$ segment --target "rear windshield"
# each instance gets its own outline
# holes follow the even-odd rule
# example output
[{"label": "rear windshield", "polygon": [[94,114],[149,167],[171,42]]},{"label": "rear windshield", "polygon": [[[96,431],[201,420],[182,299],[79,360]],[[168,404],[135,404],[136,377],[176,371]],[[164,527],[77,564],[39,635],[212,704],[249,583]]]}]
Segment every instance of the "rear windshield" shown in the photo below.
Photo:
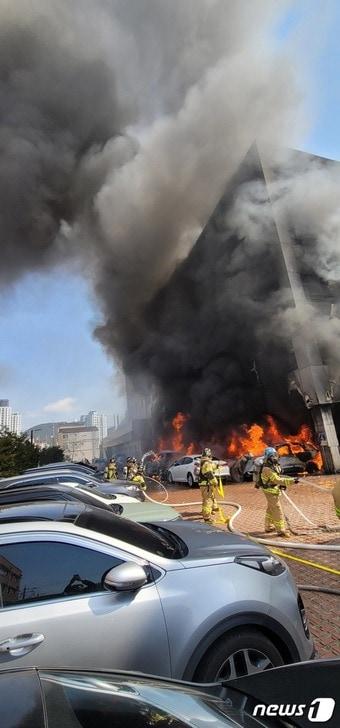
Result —
[{"label": "rear windshield", "polygon": [[122,541],[147,551],[152,554],[171,559],[179,559],[186,555],[187,550],[184,543],[169,531],[160,531],[156,532],[147,527],[107,512],[103,511],[99,513],[91,510],[86,510],[78,516],[74,522],[76,526],[99,532]]}]

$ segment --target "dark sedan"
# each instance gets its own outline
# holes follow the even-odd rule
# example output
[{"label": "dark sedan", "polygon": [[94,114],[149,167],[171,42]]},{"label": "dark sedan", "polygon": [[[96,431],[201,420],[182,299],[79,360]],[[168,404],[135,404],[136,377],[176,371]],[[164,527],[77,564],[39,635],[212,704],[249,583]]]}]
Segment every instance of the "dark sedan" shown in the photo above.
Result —
[{"label": "dark sedan", "polygon": [[311,722],[326,723],[329,728],[338,728],[340,719],[340,706],[335,702],[340,676],[340,660],[330,660],[279,668],[227,682],[197,685],[132,673],[55,669],[13,669],[0,672],[1,728],[126,728],[252,728],[285,728],[308,728]]},{"label": "dark sedan", "polygon": [[13,487],[4,490],[0,490],[0,508],[5,505],[10,504],[16,504],[37,501],[58,501],[79,502],[92,507],[96,507],[115,512],[119,503],[119,495],[111,495],[101,494],[99,499],[93,490],[83,487],[79,488],[55,482],[48,484],[41,483],[37,485],[29,485]]}]

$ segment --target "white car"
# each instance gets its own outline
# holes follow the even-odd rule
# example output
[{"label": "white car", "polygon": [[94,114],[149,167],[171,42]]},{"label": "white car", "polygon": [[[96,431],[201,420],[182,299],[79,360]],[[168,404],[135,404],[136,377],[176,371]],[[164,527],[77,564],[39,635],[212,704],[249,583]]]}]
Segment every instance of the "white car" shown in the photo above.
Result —
[{"label": "white car", "polygon": [[[188,487],[193,487],[198,484],[198,479],[200,467],[201,454],[196,454],[192,455],[187,455],[180,458],[168,469],[167,478],[169,484],[176,483],[187,483]],[[214,457],[213,459],[217,466],[216,475],[221,477],[222,483],[225,484],[230,478],[230,470],[228,464],[224,461]]]}]

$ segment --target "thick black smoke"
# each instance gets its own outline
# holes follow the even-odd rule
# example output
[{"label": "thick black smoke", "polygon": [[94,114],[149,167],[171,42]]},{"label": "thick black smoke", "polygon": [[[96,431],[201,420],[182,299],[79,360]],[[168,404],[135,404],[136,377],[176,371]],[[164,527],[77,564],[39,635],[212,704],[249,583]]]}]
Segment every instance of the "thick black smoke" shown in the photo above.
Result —
[{"label": "thick black smoke", "polygon": [[211,439],[224,441],[234,427],[245,423],[264,422],[266,414],[274,415],[287,432],[292,432],[309,419],[301,398],[293,393],[288,396],[288,373],[296,367],[287,332],[276,328],[293,303],[274,219],[269,213],[271,205],[268,195],[263,192],[255,213],[261,221],[261,240],[249,236],[241,237],[234,225],[235,205],[244,188],[250,185],[266,186],[257,149],[253,148],[226,190],[188,258],[179,267],[169,282],[147,308],[145,323],[146,337],[128,361],[132,370],[147,369],[160,387],[162,408],[158,410],[159,422],[167,427],[178,410],[191,414],[185,428],[186,436],[198,442]]},{"label": "thick black smoke", "polygon": [[[92,29],[82,23],[80,14],[67,8],[67,3],[48,4],[33,2],[0,3],[0,224],[1,256],[0,277],[7,281],[23,272],[53,263],[73,253],[60,232],[63,221],[72,221],[76,213],[73,192],[78,167],[84,155],[118,134],[125,120],[122,108],[117,99],[114,76],[102,48],[92,44]],[[93,9],[87,20],[96,21]]]},{"label": "thick black smoke", "polygon": [[[71,259],[77,261],[93,285],[104,320],[95,333],[132,382],[146,382],[157,389],[159,419],[167,421],[177,410],[187,410],[194,435],[221,432],[227,425],[259,418],[269,411],[289,423],[296,409],[286,390],[286,374],[290,366],[290,308],[279,259],[275,251],[273,223],[267,220],[268,201],[250,194],[251,216],[247,195],[241,201],[227,196],[190,256],[190,252],[216,203],[255,138],[262,144],[283,142],[296,124],[298,106],[295,75],[285,57],[273,49],[272,29],[286,3],[263,0],[57,0],[0,0],[0,194],[1,278],[5,283],[25,272]],[[331,227],[319,227],[325,272],[333,253]],[[233,210],[234,225],[226,220],[226,208]],[[257,235],[241,231],[252,222]],[[259,217],[263,218],[264,233],[259,235]]]}]

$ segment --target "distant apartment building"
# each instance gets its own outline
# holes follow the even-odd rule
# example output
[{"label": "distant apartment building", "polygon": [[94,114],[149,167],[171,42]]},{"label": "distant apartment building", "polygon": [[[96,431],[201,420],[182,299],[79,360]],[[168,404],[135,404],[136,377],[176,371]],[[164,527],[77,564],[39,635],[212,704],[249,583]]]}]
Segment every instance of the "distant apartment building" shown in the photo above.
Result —
[{"label": "distant apartment building", "polygon": [[22,415],[17,412],[13,412],[11,418],[11,432],[20,435],[22,431]]},{"label": "distant apartment building", "polygon": [[108,431],[107,420],[107,416],[103,414],[98,413],[95,411],[90,411],[89,413],[80,417],[80,422],[84,425],[88,427],[97,427],[99,434],[99,443],[101,444],[103,440],[107,435]]},{"label": "distant apartment building", "polygon": [[64,452],[65,459],[74,461],[78,461],[87,459],[91,462],[95,459],[99,457],[100,446],[99,445],[99,432],[98,427],[82,425],[78,423],[68,423],[59,427],[58,434],[57,443]]},{"label": "distant apartment building", "polygon": [[8,399],[0,399],[0,431],[8,431],[18,435],[20,435],[22,430],[22,418],[21,414],[17,412],[13,412]]}]

